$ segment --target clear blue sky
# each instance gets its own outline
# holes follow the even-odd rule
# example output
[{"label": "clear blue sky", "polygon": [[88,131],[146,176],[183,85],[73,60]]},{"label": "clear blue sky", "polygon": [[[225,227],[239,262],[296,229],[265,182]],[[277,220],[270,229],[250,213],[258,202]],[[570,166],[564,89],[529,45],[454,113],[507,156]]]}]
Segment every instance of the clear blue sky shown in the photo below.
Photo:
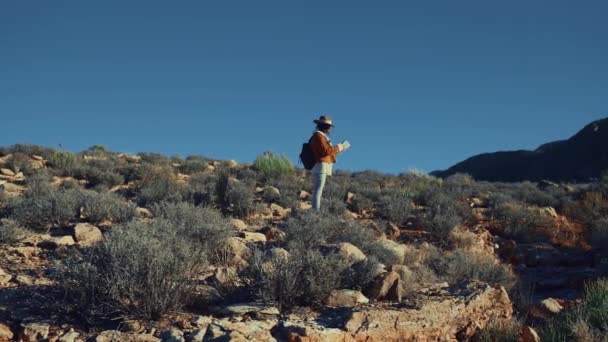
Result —
[{"label": "clear blue sky", "polygon": [[313,129],[311,121],[324,112],[335,118],[334,142],[347,138],[354,147],[339,158],[337,168],[353,170],[374,169],[395,173],[415,168],[427,171],[445,168],[476,153],[512,149],[532,149],[545,142],[569,137],[590,121],[608,116],[608,1],[272,1],[52,1],[0,1],[0,145],[32,143],[78,151],[97,143],[116,151],[136,152],[147,151],[181,155],[198,154],[247,162],[266,149],[286,154],[294,161]]}]

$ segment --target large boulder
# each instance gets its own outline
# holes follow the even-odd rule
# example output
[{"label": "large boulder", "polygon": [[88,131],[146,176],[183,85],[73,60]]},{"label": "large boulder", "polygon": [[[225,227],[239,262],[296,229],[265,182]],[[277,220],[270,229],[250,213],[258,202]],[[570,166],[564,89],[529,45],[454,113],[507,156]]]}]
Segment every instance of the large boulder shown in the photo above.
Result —
[{"label": "large boulder", "polygon": [[2,323],[0,323],[0,341],[11,341],[13,340],[14,334],[11,330],[10,327]]},{"label": "large boulder", "polygon": [[369,303],[369,299],[363,295],[360,291],[346,289],[342,290],[333,290],[325,301],[325,305],[333,307],[354,307],[361,304],[365,304]]},{"label": "large boulder", "polygon": [[374,247],[377,255],[382,255],[382,261],[385,262],[387,267],[398,264],[403,264],[405,260],[405,255],[409,248],[408,246],[398,243],[388,239],[380,239],[374,242]]},{"label": "large boulder", "polygon": [[345,260],[349,264],[353,264],[362,261],[366,259],[366,255],[358,248],[350,243],[344,242],[336,244],[336,251],[341,258]]},{"label": "large boulder", "polygon": [[91,246],[103,240],[103,235],[100,229],[88,223],[78,223],[74,228],[74,237],[79,246],[84,247]]},{"label": "large boulder", "polygon": [[378,300],[385,300],[400,301],[402,298],[402,287],[400,283],[400,277],[398,273],[392,271],[384,274],[378,277],[371,286],[370,290],[368,291],[368,295],[372,298]]}]

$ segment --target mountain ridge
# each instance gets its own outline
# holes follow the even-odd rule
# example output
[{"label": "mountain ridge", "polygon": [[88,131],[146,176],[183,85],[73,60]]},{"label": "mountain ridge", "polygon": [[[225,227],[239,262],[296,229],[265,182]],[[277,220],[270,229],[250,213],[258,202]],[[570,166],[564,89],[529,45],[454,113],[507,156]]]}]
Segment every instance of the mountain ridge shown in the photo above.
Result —
[{"label": "mountain ridge", "polygon": [[432,171],[432,175],[440,177],[446,177],[456,173],[467,173],[479,180],[512,182],[528,180],[533,181],[546,180],[568,182],[588,181],[599,177],[604,170],[608,169],[608,121],[608,117],[590,123],[568,139],[549,142],[541,145],[534,150],[522,150],[489,152],[476,155],[468,158],[444,170]]}]

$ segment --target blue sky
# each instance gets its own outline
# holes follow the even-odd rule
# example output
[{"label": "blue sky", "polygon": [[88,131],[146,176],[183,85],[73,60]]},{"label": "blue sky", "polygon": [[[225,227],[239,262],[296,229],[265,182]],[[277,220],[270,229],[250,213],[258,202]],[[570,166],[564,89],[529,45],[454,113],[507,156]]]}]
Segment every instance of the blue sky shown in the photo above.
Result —
[{"label": "blue sky", "polygon": [[532,149],[545,142],[568,137],[593,120],[608,116],[608,1],[306,1],[2,1],[0,5],[0,144],[33,143],[79,151],[98,143],[113,150],[131,152],[150,151],[173,155],[197,154],[248,162],[267,149],[286,154],[295,161],[302,143],[313,130],[311,121],[324,112],[334,117],[337,127],[333,134],[334,141],[348,139],[354,146],[339,158],[337,168],[353,170],[373,169],[397,173],[413,168],[428,171],[445,168],[474,154],[499,150]]}]

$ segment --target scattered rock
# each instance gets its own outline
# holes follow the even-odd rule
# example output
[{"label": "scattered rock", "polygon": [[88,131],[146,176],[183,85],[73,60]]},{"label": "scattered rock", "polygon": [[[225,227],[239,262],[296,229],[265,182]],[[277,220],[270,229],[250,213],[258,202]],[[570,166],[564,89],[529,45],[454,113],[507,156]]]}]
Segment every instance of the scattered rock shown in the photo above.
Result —
[{"label": "scattered rock", "polygon": [[70,331],[64,334],[59,338],[58,342],[75,342],[76,340],[80,335],[77,331],[76,333],[73,329],[70,329]]},{"label": "scattered rock", "polygon": [[35,284],[34,280],[29,276],[25,275],[17,275],[14,280],[18,285],[25,286],[31,286]]},{"label": "scattered rock", "polygon": [[138,207],[135,209],[135,213],[138,218],[146,219],[150,219],[153,218],[153,214],[152,213],[149,209],[140,207]]},{"label": "scattered rock", "polygon": [[276,247],[271,250],[271,256],[274,258],[286,260],[288,260],[290,253],[286,250],[284,248]]},{"label": "scattered rock", "polygon": [[0,174],[11,177],[14,177],[15,175],[15,174],[12,170],[5,168],[0,168]]},{"label": "scattered rock", "polygon": [[541,209],[545,214],[555,219],[559,218],[559,216],[556,211],[555,208],[551,207],[546,207]]},{"label": "scattered rock", "polygon": [[379,253],[386,256],[384,259],[390,263],[386,265],[389,267],[396,264],[404,264],[405,255],[407,248],[406,246],[387,239],[380,239],[375,242],[376,247],[379,249]]},{"label": "scattered rock", "polygon": [[31,158],[38,161],[44,161],[44,158],[42,156],[36,155],[32,155]]},{"label": "scattered rock", "polygon": [[239,280],[237,269],[234,267],[217,267],[212,277],[212,281],[216,284],[221,285],[231,285],[236,284]]},{"label": "scattered rock", "polygon": [[227,314],[233,316],[255,315],[259,319],[260,317],[267,318],[274,316],[280,316],[280,311],[276,307],[270,306],[265,305],[260,303],[240,303],[227,306],[223,311]]},{"label": "scattered rock", "polygon": [[266,236],[262,233],[254,232],[250,232],[244,231],[246,232],[241,232],[241,237],[245,239],[248,242],[266,242],[267,240]]},{"label": "scattered rock", "polygon": [[183,332],[177,329],[171,329],[171,330],[161,333],[159,337],[160,337],[163,342],[183,342],[187,341],[185,340]]},{"label": "scattered rock", "polygon": [[279,217],[282,218],[286,217],[291,213],[291,209],[286,209],[274,203],[271,203],[269,207],[274,215]]},{"label": "scattered rock", "polygon": [[366,256],[360,249],[353,245],[347,242],[343,242],[336,245],[336,250],[339,255],[350,264],[353,264],[357,262],[365,260]]},{"label": "scattered rock", "polygon": [[161,342],[161,339],[157,338],[150,334],[144,334],[124,333],[114,330],[108,330],[110,331],[105,331],[98,335],[93,341],[98,342],[152,342]]},{"label": "scattered rock", "polygon": [[218,322],[211,324],[207,329],[204,339],[204,341],[250,341],[273,342],[277,341],[272,335],[271,330],[277,325],[277,321],[253,321],[241,322],[219,321]]},{"label": "scattered rock", "polygon": [[12,341],[14,336],[13,332],[11,331],[10,327],[2,323],[0,323],[0,341]]},{"label": "scattered rock", "polygon": [[307,210],[312,209],[312,204],[307,202],[301,202],[298,204],[298,208],[302,210]]},{"label": "scattered rock", "polygon": [[234,261],[237,259],[246,260],[251,253],[251,250],[247,247],[246,240],[236,237],[231,237],[226,240],[224,246],[225,251],[232,260],[229,261]]},{"label": "scattered rock", "polygon": [[273,186],[268,186],[264,187],[262,192],[263,196],[266,201],[273,201],[279,199],[281,195],[279,189]]},{"label": "scattered rock", "polygon": [[10,193],[21,193],[25,191],[27,189],[23,186],[21,186],[16,184],[10,183],[4,183],[6,184],[2,184],[2,188],[3,188],[5,192]]},{"label": "scattered rock", "polygon": [[355,196],[355,194],[351,192],[347,192],[347,193],[344,200],[346,204],[352,204],[352,202]]},{"label": "scattered rock", "polygon": [[208,316],[194,316],[192,319],[192,324],[200,328],[205,328],[210,324],[213,322],[213,318]]},{"label": "scattered rock", "polygon": [[10,282],[13,277],[0,268],[0,286],[6,286]]},{"label": "scattered rock", "polygon": [[544,311],[544,312],[548,314],[555,315],[559,314],[563,309],[562,305],[556,300],[552,298],[548,298],[546,299],[541,301],[540,305],[540,309]]},{"label": "scattered rock", "polygon": [[84,247],[91,246],[103,240],[103,235],[101,231],[96,227],[88,223],[78,223],[74,228],[74,236],[79,245]]},{"label": "scattered rock", "polygon": [[344,289],[346,290],[334,290],[325,301],[325,305],[335,307],[354,307],[360,304],[364,304],[369,303],[369,299],[366,297],[359,291]]},{"label": "scattered rock", "polygon": [[231,221],[232,227],[239,231],[242,231],[248,228],[247,224],[242,220],[233,218],[235,219],[231,219]]},{"label": "scattered rock", "polygon": [[398,239],[401,233],[399,226],[391,222],[388,222],[387,226],[386,224],[386,235],[392,239]]},{"label": "scattered rock", "polygon": [[312,195],[309,192],[302,190],[298,192],[298,195],[299,199],[303,200],[307,200]]},{"label": "scattered rock", "polygon": [[403,265],[392,265],[390,269],[391,271],[396,273],[399,274],[400,280],[405,281],[406,281],[410,279],[414,276],[413,270],[412,272],[407,266]]},{"label": "scattered rock", "polygon": [[369,297],[380,301],[387,299],[393,300],[400,295],[399,284],[400,277],[398,273],[391,271],[380,276],[375,280],[370,289],[368,293]]},{"label": "scattered rock", "polygon": [[273,227],[267,226],[260,230],[259,232],[264,234],[266,238],[267,241],[272,241],[281,242],[285,240],[286,236],[285,232],[275,227]]},{"label": "scattered rock", "polygon": [[50,326],[49,324],[41,323],[22,323],[21,326],[22,330],[21,331],[21,339],[25,341],[37,342],[38,341],[45,340],[49,337]]},{"label": "scattered rock", "polygon": [[535,330],[531,327],[529,326],[525,326],[522,330],[520,334],[519,339],[518,341],[523,342],[540,342],[541,340],[539,336]]},{"label": "scattered rock", "polygon": [[230,168],[237,168],[238,166],[238,162],[234,160],[231,160],[227,161],[227,166]]},{"label": "scattered rock", "polygon": [[207,329],[206,328],[204,329],[197,329],[192,332],[189,337],[189,341],[194,342],[203,342],[206,332]]}]

